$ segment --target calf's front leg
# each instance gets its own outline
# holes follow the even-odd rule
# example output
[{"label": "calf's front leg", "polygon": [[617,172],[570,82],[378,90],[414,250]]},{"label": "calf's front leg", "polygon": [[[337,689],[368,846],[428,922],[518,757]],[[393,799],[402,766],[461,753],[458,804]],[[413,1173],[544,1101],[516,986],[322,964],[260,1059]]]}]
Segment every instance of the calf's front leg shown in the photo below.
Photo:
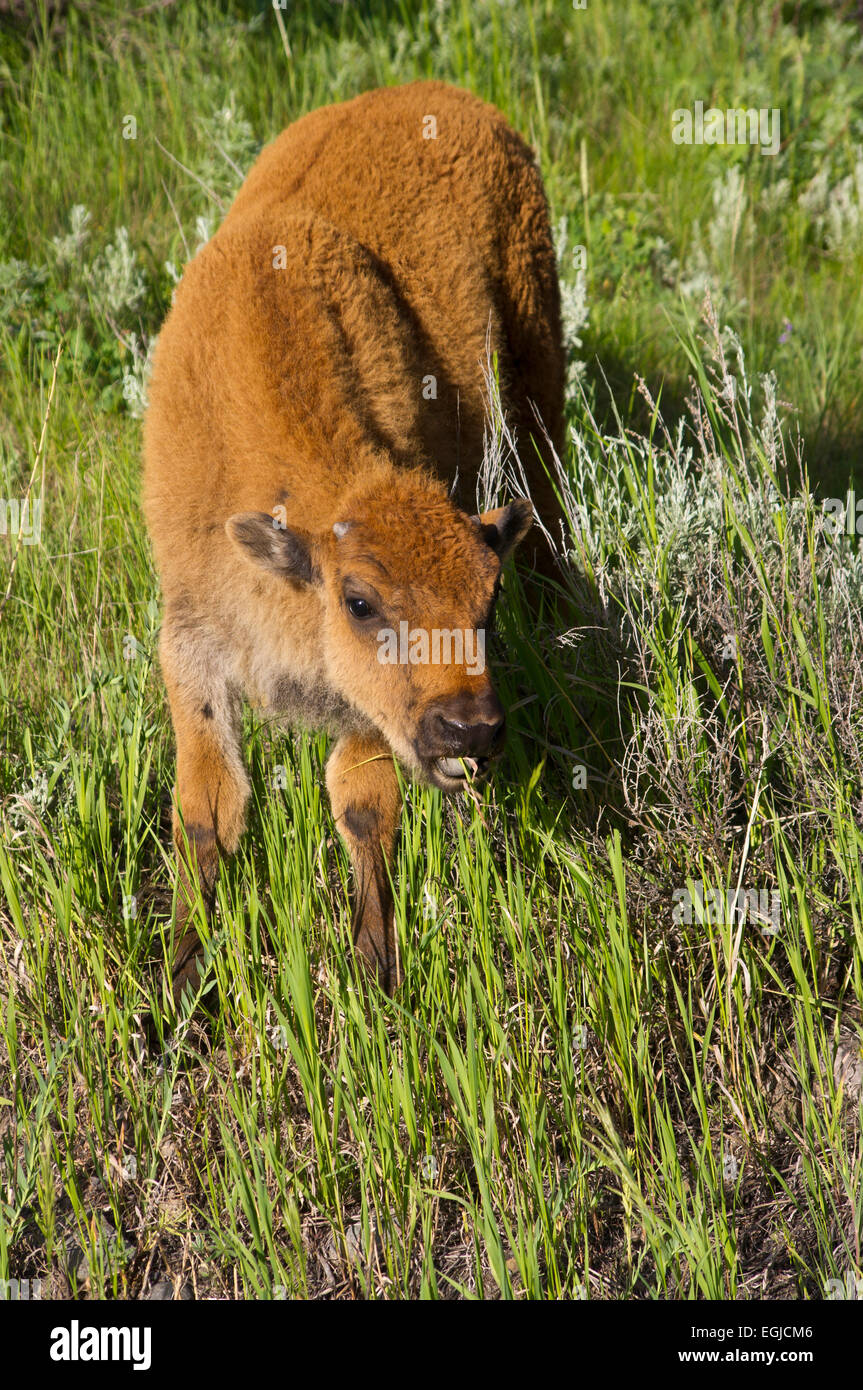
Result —
[{"label": "calf's front leg", "polygon": [[392,993],[402,978],[397,957],[393,902],[386,864],[394,865],[394,846],[402,802],[392,753],[382,739],[352,734],[339,739],[327,764],[326,781],[336,825],[347,845],[353,869],[355,892],[353,934],[354,947],[387,993]]},{"label": "calf's front leg", "polygon": [[176,637],[169,619],[162,630],[161,657],[177,745],[177,776],[174,795],[173,832],[180,878],[172,971],[172,991],[175,1010],[187,985],[197,988],[202,945],[191,919],[196,889],[200,887],[208,914],[213,908],[220,857],[234,852],[243,831],[249,788],[240,750],[241,705],[224,680],[211,671],[203,653],[188,650],[189,642]]}]

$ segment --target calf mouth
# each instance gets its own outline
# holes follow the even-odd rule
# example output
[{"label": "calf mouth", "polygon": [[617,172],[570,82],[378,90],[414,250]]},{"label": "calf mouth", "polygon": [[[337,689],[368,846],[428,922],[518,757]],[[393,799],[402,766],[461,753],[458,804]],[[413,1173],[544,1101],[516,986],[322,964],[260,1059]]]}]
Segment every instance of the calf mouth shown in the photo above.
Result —
[{"label": "calf mouth", "polygon": [[429,781],[440,789],[447,792],[461,789],[470,784],[483,781],[488,775],[492,760],[488,757],[460,756],[462,757],[440,757],[424,760],[424,770]]}]

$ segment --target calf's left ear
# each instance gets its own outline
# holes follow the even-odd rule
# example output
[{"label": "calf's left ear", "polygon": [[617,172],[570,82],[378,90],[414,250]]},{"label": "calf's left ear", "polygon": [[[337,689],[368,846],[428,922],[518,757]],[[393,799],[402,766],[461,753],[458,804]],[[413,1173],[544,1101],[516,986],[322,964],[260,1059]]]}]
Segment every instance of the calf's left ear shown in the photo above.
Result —
[{"label": "calf's left ear", "polygon": [[505,506],[471,518],[477,524],[484,539],[499,557],[502,565],[526,534],[534,521],[534,511],[531,501],[522,497]]},{"label": "calf's left ear", "polygon": [[320,580],[320,574],[314,562],[311,536],[299,530],[285,527],[270,514],[263,512],[248,512],[233,515],[225,524],[227,534],[248,561],[283,578],[306,584],[314,584]]}]

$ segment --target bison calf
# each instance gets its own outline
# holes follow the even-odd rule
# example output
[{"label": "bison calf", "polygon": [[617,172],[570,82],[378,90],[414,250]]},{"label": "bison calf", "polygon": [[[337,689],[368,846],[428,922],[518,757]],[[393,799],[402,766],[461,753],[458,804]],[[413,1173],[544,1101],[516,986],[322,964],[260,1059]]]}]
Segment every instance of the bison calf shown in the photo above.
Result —
[{"label": "bison calf", "polygon": [[[531,151],[495,109],[466,92],[435,82],[418,82],[319,110],[296,122],[260,155],[222,226],[186,269],[157,345],[145,431],[145,509],[165,598],[160,653],[177,742],[174,836],[187,889],[196,877],[211,904],[220,854],[236,849],[250,792],[240,747],[242,700],[254,700],[287,723],[327,730],[336,740],[325,774],[335,822],[349,849],[355,880],[354,941],[387,990],[396,984],[396,952],[388,872],[401,808],[394,758],[416,777],[449,793],[485,772],[504,739],[504,713],[485,668],[483,636],[490,623],[503,563],[532,526],[532,505],[523,499],[477,517],[455,505],[453,483],[471,500],[482,455],[486,342],[497,355],[503,404],[521,442],[535,505],[551,519],[556,511],[545,441],[529,442],[536,407],[558,452],[562,446],[563,374],[559,294],[546,198]],[[195,978],[199,943],[182,896],[173,995]]]}]

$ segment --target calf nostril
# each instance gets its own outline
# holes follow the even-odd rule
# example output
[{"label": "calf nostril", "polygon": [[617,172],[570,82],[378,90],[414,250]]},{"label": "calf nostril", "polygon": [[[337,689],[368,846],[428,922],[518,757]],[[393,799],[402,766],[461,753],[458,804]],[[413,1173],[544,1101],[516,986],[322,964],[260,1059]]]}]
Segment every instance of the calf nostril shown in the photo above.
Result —
[{"label": "calf nostril", "polygon": [[421,720],[420,737],[425,757],[461,757],[484,758],[496,754],[502,744],[505,727],[505,714],[502,706],[493,690],[476,695],[472,692],[428,707]]},{"label": "calf nostril", "polygon": [[452,720],[440,719],[441,731],[445,740],[455,755],[480,756],[487,754],[499,740],[506,722],[502,716],[491,721],[485,721],[468,724]]},{"label": "calf nostril", "polygon": [[439,714],[437,721],[442,736],[453,745],[461,744],[469,737],[470,726],[462,722],[447,719]]}]

